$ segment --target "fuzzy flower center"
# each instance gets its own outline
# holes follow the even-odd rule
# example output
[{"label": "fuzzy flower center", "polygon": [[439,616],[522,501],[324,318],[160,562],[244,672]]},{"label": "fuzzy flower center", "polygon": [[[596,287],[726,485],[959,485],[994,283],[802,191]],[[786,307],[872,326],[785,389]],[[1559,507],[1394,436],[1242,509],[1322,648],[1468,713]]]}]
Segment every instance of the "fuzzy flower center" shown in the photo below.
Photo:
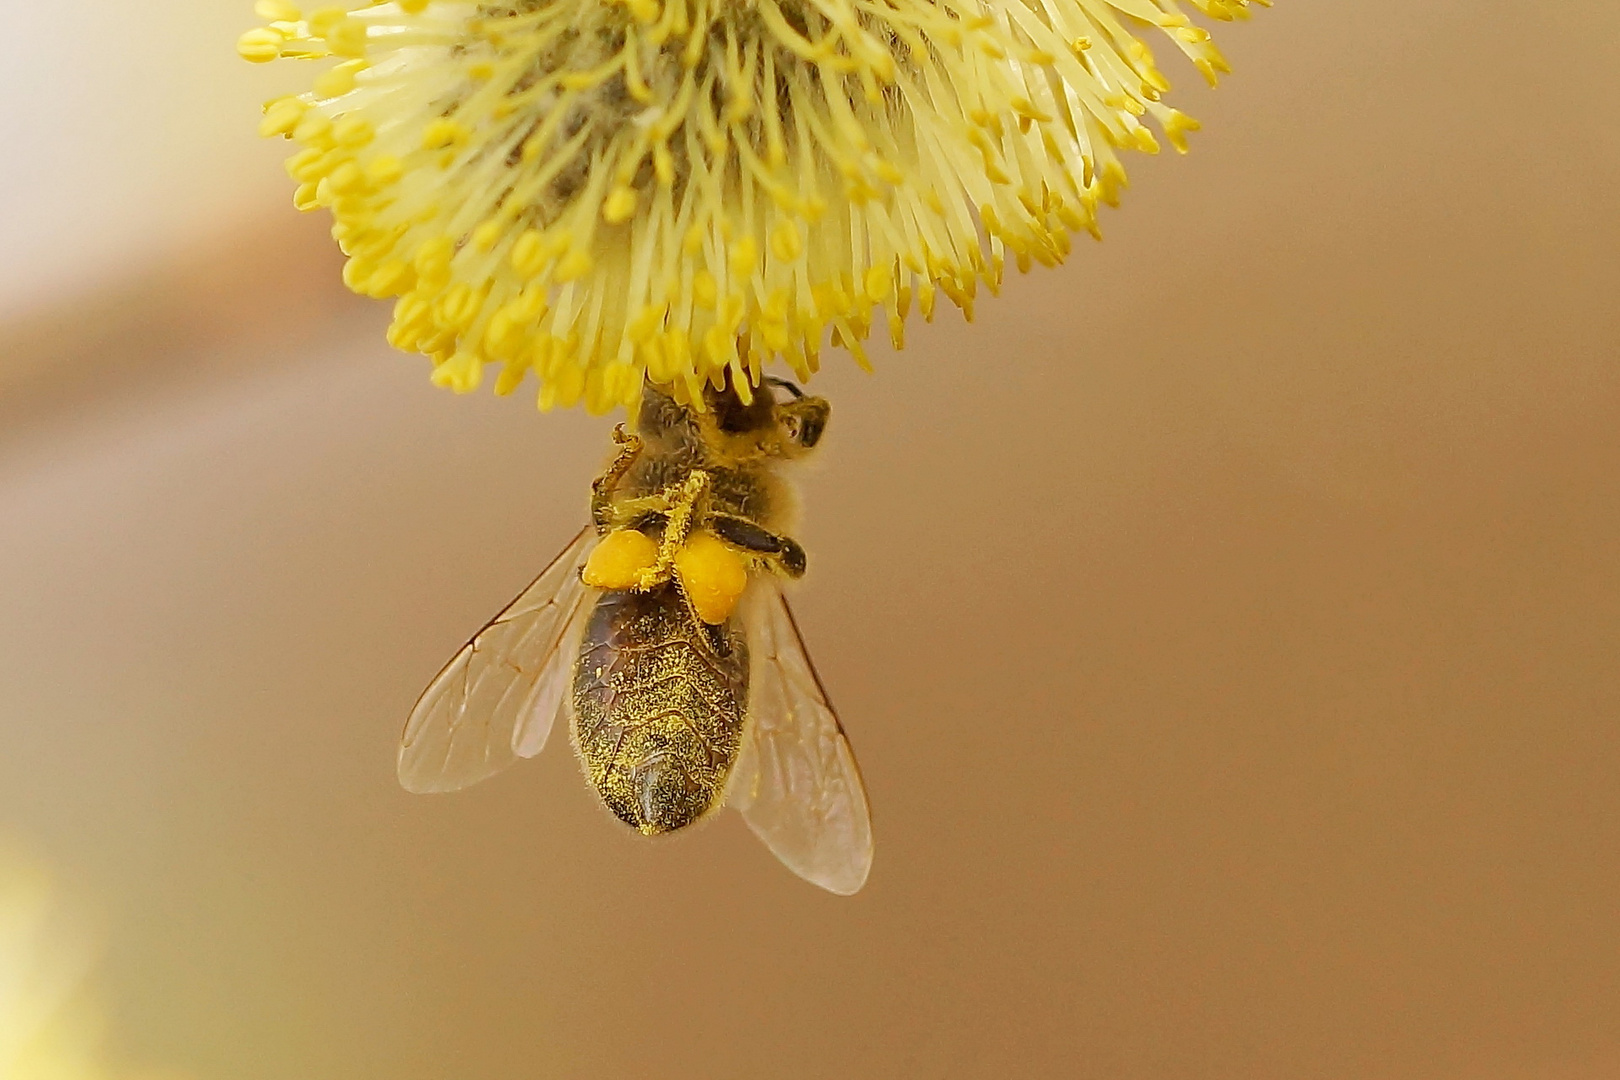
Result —
[{"label": "fuzzy flower center", "polygon": [[[1114,202],[1125,181],[1117,149],[1158,150],[1149,122],[1179,150],[1196,123],[1160,101],[1169,85],[1135,32],[1156,27],[1211,81],[1227,68],[1207,35],[1171,0],[529,0],[500,4],[413,0],[303,12],[284,0],[259,0],[268,25],[244,35],[239,48],[250,59],[335,57],[309,93],[269,103],[262,130],[303,144],[289,164],[300,208],[329,207],[352,289],[398,300],[389,340],[433,359],[435,381],[462,392],[477,387],[485,364],[500,363],[499,392],[537,374],[542,408],[583,402],[598,411],[635,398],[644,375],[698,401],[704,378],[757,384],[763,365],[778,358],[807,379],[827,340],[859,359],[879,308],[896,347],[913,304],[930,318],[940,292],[970,315],[978,283],[997,288],[1009,250],[1020,268],[1062,260],[1074,231],[1096,232],[1097,204]],[[1244,16],[1249,0],[1186,0],[1207,17]]]}]

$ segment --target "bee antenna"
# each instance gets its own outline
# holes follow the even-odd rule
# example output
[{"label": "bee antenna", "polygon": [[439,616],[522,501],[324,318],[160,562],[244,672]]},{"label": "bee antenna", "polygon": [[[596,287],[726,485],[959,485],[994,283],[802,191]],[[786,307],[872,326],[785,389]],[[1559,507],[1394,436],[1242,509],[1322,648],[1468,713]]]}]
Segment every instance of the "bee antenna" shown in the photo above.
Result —
[{"label": "bee antenna", "polygon": [[765,384],[783,389],[790,393],[795,399],[801,399],[805,396],[802,390],[795,384],[787,380],[776,377],[767,376],[762,380]]}]

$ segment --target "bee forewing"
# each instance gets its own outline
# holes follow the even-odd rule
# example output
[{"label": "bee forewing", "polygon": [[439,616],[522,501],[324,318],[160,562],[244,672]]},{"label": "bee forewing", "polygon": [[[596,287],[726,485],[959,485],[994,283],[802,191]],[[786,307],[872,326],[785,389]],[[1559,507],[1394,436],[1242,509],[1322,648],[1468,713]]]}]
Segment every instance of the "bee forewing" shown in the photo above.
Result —
[{"label": "bee forewing", "polygon": [[587,527],[519,596],[457,653],[419,698],[405,726],[397,761],[400,784],[414,792],[442,792],[464,788],[540,751],[565,700],[572,673],[573,650],[568,647],[595,592],[582,584],[579,573],[597,535]]},{"label": "bee forewing", "polygon": [[751,829],[789,869],[809,881],[841,896],[856,893],[867,880],[874,852],[867,797],[852,749],[807,654],[785,597],[774,579],[764,579],[749,597],[745,616],[748,621],[752,662],[749,714],[743,744],[728,790],[729,802],[740,810]]}]

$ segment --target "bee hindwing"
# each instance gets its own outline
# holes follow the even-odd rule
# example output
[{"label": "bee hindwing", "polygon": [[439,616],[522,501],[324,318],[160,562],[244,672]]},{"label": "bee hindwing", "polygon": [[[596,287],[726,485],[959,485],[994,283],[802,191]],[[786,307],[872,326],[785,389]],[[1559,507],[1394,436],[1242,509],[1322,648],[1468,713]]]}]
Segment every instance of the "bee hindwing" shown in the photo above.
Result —
[{"label": "bee hindwing", "polygon": [[445,792],[467,787],[507,767],[518,758],[538,754],[568,697],[578,634],[596,593],[582,584],[579,574],[597,534],[587,527],[513,602],[466,644],[423,692],[406,723],[397,760],[400,783],[413,792]]},{"label": "bee hindwing", "polygon": [[774,580],[765,578],[749,597],[748,621],[752,654],[751,701],[743,744],[728,790],[729,802],[740,810],[751,829],[790,870],[807,880],[841,896],[856,893],[867,880],[874,852],[867,797],[851,747],[807,654],[785,597]]}]

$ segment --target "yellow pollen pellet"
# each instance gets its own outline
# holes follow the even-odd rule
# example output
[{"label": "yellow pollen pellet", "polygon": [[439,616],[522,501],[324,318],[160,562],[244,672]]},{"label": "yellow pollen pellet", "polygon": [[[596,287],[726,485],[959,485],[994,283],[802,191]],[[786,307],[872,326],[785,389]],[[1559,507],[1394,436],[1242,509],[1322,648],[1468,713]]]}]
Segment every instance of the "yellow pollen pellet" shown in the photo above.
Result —
[{"label": "yellow pollen pellet", "polygon": [[588,587],[618,591],[626,590],[635,586],[642,571],[649,569],[657,562],[658,545],[647,536],[634,529],[622,529],[611,532],[600,541],[591,553],[582,572],[581,579]]},{"label": "yellow pollen pellet", "polygon": [[708,531],[696,531],[675,557],[675,569],[683,590],[699,617],[706,623],[713,625],[724,624],[747,586],[746,566],[738,554]]}]

